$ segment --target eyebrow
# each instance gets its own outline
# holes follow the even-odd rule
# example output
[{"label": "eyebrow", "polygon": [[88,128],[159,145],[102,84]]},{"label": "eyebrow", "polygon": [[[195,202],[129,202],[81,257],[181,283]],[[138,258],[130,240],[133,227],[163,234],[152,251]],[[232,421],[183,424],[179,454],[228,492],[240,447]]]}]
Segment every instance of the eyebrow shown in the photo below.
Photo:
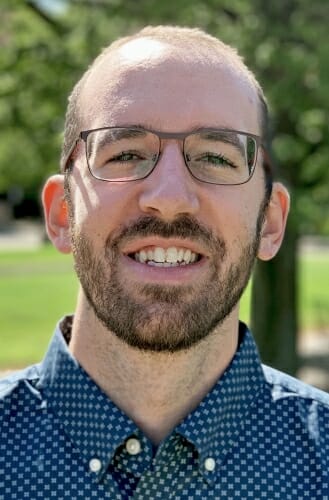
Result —
[{"label": "eyebrow", "polygon": [[[233,132],[232,130],[224,128],[193,128],[190,132],[175,133],[153,130],[144,125],[136,124],[124,124],[117,127],[106,127],[95,130],[94,139],[91,143],[90,151],[91,155],[94,149],[97,137],[101,136],[100,140],[97,141],[97,147],[102,147],[107,144],[109,135],[113,133],[115,140],[127,139],[145,136],[148,132],[152,132],[160,136],[160,138],[171,138],[179,137],[183,138],[188,135],[198,133],[206,140],[223,142],[232,145],[243,157],[246,152],[245,146],[239,139],[239,132]],[[108,131],[106,135],[100,133],[105,130]]]},{"label": "eyebrow", "polygon": [[[200,126],[197,125],[188,132],[177,133],[177,136],[182,135],[180,136],[188,135],[199,132],[206,140],[213,141],[217,141],[224,142],[231,145],[236,148],[241,155],[244,156],[246,152],[246,148],[245,147],[239,138],[239,132],[233,132],[230,128],[220,127],[216,128]],[[166,136],[167,133],[156,130],[152,130],[152,127],[148,127],[140,124],[134,125],[127,125],[133,128],[138,129],[144,130],[146,129],[157,134]],[[170,138],[171,133],[169,131],[168,138]]]},{"label": "eyebrow", "polygon": [[235,133],[231,131],[223,129],[224,130],[205,130],[203,134],[201,129],[200,134],[205,139],[211,141],[218,141],[223,142],[229,144],[233,146],[244,156],[246,151],[245,147],[239,138],[239,132]]},{"label": "eyebrow", "polygon": [[147,133],[147,131],[141,128],[134,127],[128,128],[122,127],[116,127],[112,128],[107,128],[95,130],[91,135],[90,139],[90,157],[95,147],[96,144],[97,148],[101,148],[108,143],[109,136],[111,136],[116,140],[127,139],[145,136]]}]

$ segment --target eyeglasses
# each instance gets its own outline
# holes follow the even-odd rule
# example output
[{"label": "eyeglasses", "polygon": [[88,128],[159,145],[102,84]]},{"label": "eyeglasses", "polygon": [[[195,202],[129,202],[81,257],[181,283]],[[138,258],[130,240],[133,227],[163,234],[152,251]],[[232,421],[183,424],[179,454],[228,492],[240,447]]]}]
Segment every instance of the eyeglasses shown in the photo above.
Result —
[{"label": "eyeglasses", "polygon": [[88,168],[92,176],[99,180],[113,182],[124,182],[144,179],[153,171],[161,155],[161,140],[166,139],[172,139],[182,141],[182,152],[186,166],[193,177],[205,183],[224,185],[238,185],[248,182],[252,176],[256,166],[258,149],[260,144],[260,137],[252,134],[228,129],[200,129],[190,133],[174,133],[153,131],[137,127],[105,127],[97,129],[82,131],[79,136],[85,143],[86,157]]}]

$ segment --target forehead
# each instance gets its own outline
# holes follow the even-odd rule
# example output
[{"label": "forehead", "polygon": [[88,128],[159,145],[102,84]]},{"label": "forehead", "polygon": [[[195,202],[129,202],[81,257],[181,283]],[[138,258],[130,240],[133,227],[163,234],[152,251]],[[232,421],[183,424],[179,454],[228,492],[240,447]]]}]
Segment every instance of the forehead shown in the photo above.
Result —
[{"label": "forehead", "polygon": [[259,103],[256,90],[245,72],[227,56],[216,54],[212,50],[207,53],[185,47],[174,47],[166,43],[149,39],[138,39],[125,44],[113,52],[103,56],[92,69],[84,86],[80,99],[84,129],[106,126],[138,124],[162,130],[184,131],[203,126],[222,126],[248,131],[255,134],[259,133]]}]

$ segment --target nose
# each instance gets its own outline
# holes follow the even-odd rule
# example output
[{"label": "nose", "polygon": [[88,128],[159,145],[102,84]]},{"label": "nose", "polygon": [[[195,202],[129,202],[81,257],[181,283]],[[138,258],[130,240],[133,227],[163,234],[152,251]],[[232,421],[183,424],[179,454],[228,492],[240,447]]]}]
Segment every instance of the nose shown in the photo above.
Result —
[{"label": "nose", "polygon": [[156,167],[150,175],[143,181],[143,185],[139,200],[140,209],[144,212],[150,215],[155,215],[169,221],[181,215],[196,215],[199,209],[198,185],[198,181],[192,177],[185,164],[180,145],[176,143],[168,144],[164,146]]}]

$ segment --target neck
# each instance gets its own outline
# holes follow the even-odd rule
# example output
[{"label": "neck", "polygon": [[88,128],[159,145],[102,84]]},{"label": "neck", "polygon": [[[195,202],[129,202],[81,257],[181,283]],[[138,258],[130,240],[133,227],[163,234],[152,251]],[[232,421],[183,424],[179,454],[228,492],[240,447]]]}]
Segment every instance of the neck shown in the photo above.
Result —
[{"label": "neck", "polygon": [[188,350],[172,353],[145,352],[129,347],[102,326],[91,312],[90,308],[78,305],[74,320],[70,345],[71,352],[90,376],[118,407],[128,415],[154,444],[159,444],[185,416],[199,404],[228,366],[236,351],[238,338],[237,310],[233,312],[218,329],[214,331],[202,342]]}]

